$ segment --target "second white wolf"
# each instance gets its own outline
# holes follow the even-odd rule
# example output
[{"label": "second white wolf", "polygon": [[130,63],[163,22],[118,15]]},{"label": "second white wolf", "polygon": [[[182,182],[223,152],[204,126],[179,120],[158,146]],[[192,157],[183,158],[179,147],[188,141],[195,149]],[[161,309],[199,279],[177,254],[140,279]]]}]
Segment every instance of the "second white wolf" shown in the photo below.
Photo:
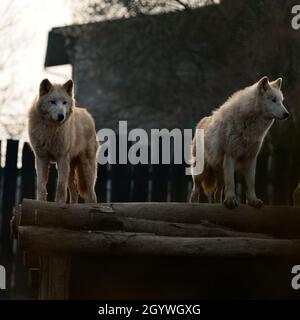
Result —
[{"label": "second white wolf", "polygon": [[[289,117],[289,113],[283,104],[283,95],[281,91],[282,79],[280,78],[270,83],[266,76],[253,85],[235,93],[219,108],[213,112],[211,116],[205,117],[198,123],[197,129],[204,129],[204,171],[198,175],[193,175],[193,188],[191,198],[191,202],[198,202],[199,198],[201,185],[206,195],[214,195],[216,201],[220,202],[222,199],[222,194],[223,184],[225,187],[225,198],[224,203],[228,208],[233,208],[238,205],[235,193],[235,183],[234,179],[235,169],[240,169],[244,176],[247,190],[246,195],[248,204],[255,207],[260,207],[264,203],[256,197],[255,186],[255,181],[256,163],[258,155],[265,137],[268,131],[276,119],[282,120]],[[196,139],[194,138],[192,146],[192,167],[196,165]]]}]

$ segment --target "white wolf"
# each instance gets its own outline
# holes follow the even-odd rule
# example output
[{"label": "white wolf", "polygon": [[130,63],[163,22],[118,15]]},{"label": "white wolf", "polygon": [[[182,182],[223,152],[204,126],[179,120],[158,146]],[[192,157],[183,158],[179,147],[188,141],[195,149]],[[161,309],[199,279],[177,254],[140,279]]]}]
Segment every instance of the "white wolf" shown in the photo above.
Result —
[{"label": "white wolf", "polygon": [[29,111],[29,124],[28,126],[30,142],[35,155],[35,159],[37,176],[37,200],[47,200],[47,192],[46,187],[50,163],[57,163],[58,175],[58,180],[56,194],[56,202],[66,202],[67,198],[67,189],[69,190],[70,202],[77,203],[79,194],[92,203],[97,202],[96,194],[94,189],[95,185],[97,172],[96,153],[99,145],[96,139],[95,125],[92,117],[86,109],[77,107],[74,97],[73,81],[70,80],[61,85],[51,83],[48,79],[44,79],[40,84],[39,94],[35,100]]},{"label": "white wolf", "polygon": [[[247,190],[246,194],[248,204],[255,207],[261,207],[263,203],[256,195],[255,190],[255,174],[257,157],[262,145],[264,139],[275,119],[283,120],[289,117],[289,113],[283,104],[283,95],[281,91],[282,78],[279,78],[271,83],[266,76],[256,83],[234,94],[219,108],[213,112],[211,116],[205,117],[198,123],[197,129],[204,129],[205,140],[204,144],[205,152],[204,157],[205,161],[204,170],[200,175],[193,175],[193,188],[191,196],[191,202],[199,202],[200,186],[202,186],[206,195],[210,195],[214,194],[215,200],[219,202],[222,200],[222,193],[223,185],[225,185],[225,197],[224,204],[229,208],[234,208],[238,205],[235,194],[235,187],[234,174],[236,168],[241,170],[244,176]],[[195,166],[196,160],[196,142],[194,137],[192,148],[192,166]]]}]

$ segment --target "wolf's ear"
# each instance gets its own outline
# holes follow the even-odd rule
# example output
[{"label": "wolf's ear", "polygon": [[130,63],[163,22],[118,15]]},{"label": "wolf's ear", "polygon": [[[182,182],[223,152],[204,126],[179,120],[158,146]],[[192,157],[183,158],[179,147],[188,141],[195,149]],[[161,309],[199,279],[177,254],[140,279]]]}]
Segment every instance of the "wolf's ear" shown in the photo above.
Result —
[{"label": "wolf's ear", "polygon": [[48,79],[44,79],[40,84],[39,93],[40,96],[42,96],[46,94],[50,91],[53,86],[51,83]]},{"label": "wolf's ear", "polygon": [[258,88],[260,93],[266,92],[268,90],[269,86],[269,81],[267,76],[265,76],[261,78],[258,82]]},{"label": "wolf's ear", "polygon": [[280,89],[281,89],[282,82],[282,78],[281,77],[276,80],[272,82],[271,81],[271,85],[272,85],[277,88]]},{"label": "wolf's ear", "polygon": [[72,80],[68,80],[67,82],[63,84],[63,87],[70,96],[73,97],[73,86],[74,88],[73,82]]}]

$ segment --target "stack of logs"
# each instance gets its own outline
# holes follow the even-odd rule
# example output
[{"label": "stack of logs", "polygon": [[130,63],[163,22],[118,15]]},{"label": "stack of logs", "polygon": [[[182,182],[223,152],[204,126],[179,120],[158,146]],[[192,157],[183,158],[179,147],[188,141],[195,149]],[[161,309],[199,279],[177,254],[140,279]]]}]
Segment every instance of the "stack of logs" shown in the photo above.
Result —
[{"label": "stack of logs", "polygon": [[[260,209],[255,209],[245,205],[241,205],[232,211],[221,205],[178,203],[122,203],[100,204],[61,204],[24,199],[21,205],[16,208],[11,223],[12,234],[17,237],[19,246],[26,254],[25,266],[39,273],[40,298],[68,298],[68,275],[70,254],[79,252],[122,255],[130,254],[137,255],[141,254],[146,255],[217,257],[261,256],[265,257],[300,256],[300,208],[295,207],[267,206]],[[55,282],[54,288],[49,288],[49,277]],[[59,283],[58,279],[63,279],[63,283]],[[49,276],[51,272],[57,274]]]}]

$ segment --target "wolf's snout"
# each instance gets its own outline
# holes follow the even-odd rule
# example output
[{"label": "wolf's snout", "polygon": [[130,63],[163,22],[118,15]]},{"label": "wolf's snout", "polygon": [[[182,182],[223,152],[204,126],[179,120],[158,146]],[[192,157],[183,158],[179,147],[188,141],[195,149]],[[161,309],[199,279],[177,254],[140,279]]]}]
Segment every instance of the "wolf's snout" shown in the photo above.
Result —
[{"label": "wolf's snout", "polygon": [[286,111],[285,113],[284,111],[282,118],[281,117],[282,120],[287,119],[290,115],[290,113]]},{"label": "wolf's snout", "polygon": [[57,118],[59,122],[62,122],[64,119],[64,115],[63,114],[59,114]]}]

